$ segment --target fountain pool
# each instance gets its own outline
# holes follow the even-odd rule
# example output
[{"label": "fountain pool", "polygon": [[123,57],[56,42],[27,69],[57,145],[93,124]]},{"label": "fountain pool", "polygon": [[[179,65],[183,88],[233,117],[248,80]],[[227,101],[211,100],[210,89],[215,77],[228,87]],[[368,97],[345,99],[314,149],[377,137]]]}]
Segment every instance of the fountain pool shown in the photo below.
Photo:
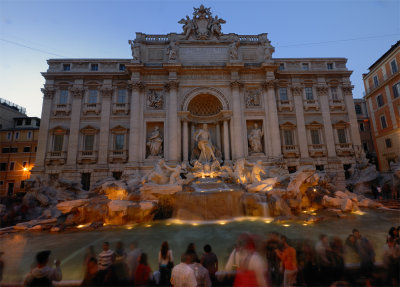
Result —
[{"label": "fountain pool", "polygon": [[[29,270],[37,251],[47,249],[52,250],[52,259],[57,258],[62,260],[63,280],[83,279],[83,257],[88,246],[94,245],[96,252],[99,252],[103,241],[109,241],[113,249],[117,240],[122,240],[128,249],[130,241],[137,241],[141,249],[148,254],[149,260],[152,270],[157,270],[157,254],[163,240],[168,241],[175,257],[175,263],[179,262],[180,256],[190,242],[195,242],[199,256],[202,252],[202,248],[206,243],[210,243],[219,259],[220,270],[224,266],[238,235],[244,232],[250,232],[265,237],[268,232],[275,231],[285,235],[290,239],[307,239],[316,240],[319,234],[324,233],[330,236],[338,236],[344,240],[353,228],[358,228],[362,234],[368,237],[373,244],[377,255],[375,260],[382,261],[382,249],[385,242],[386,234],[390,227],[400,225],[400,212],[395,210],[376,209],[378,210],[366,210],[364,214],[351,214],[350,218],[336,219],[331,219],[307,225],[303,222],[297,221],[291,221],[279,223],[271,222],[273,219],[252,217],[240,218],[230,221],[198,222],[184,222],[176,220],[166,220],[143,224],[114,227],[106,227],[100,230],[79,230],[60,233],[32,232],[18,232],[0,237],[0,251],[4,252],[5,267],[3,282],[20,282]],[[354,263],[356,259],[347,253],[346,258],[346,263]]]}]

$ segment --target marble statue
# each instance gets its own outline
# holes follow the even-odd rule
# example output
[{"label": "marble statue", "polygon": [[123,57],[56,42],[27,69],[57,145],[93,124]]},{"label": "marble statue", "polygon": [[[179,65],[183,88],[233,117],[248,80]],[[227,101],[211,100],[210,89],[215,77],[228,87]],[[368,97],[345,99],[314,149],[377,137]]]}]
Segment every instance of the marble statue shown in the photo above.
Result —
[{"label": "marble statue", "polygon": [[238,57],[238,52],[239,42],[235,42],[231,44],[230,45],[230,59],[233,60],[238,60],[239,56]]},{"label": "marble statue", "polygon": [[147,182],[152,183],[159,184],[157,185],[170,184],[182,184],[182,179],[180,175],[182,170],[182,166],[178,164],[175,168],[173,168],[167,165],[163,159],[160,159],[157,163],[152,171],[147,175],[143,177],[142,182],[143,183]]},{"label": "marble statue", "polygon": [[171,61],[175,61],[177,58],[177,47],[175,43],[176,42],[171,42],[167,49],[168,60]]},{"label": "marble statue", "polygon": [[146,144],[149,149],[149,155],[153,157],[160,157],[162,154],[162,149],[163,139],[158,126],[155,126]]},{"label": "marble statue", "polygon": [[210,29],[211,33],[217,37],[221,36],[222,35],[221,28],[221,24],[227,23],[226,22],[226,21],[220,18],[219,19],[217,15],[213,18],[210,18]]},{"label": "marble statue", "polygon": [[263,134],[262,130],[258,128],[258,124],[256,123],[254,123],[254,127],[253,129],[248,136],[248,139],[250,148],[250,152],[255,153],[262,153],[263,151],[262,144],[262,140]]},{"label": "marble statue", "polygon": [[177,164],[178,165],[174,168],[172,168],[164,164],[165,169],[171,172],[170,176],[169,177],[169,184],[178,184],[182,183],[182,179],[180,175],[182,170],[182,169],[181,165]]},{"label": "marble statue", "polygon": [[178,23],[180,24],[184,24],[183,29],[183,34],[185,35],[185,39],[188,39],[192,32],[194,31],[195,27],[195,26],[193,22],[189,17],[190,16],[186,16],[186,19],[182,18]]},{"label": "marble statue", "polygon": [[251,178],[251,182],[254,183],[261,182],[261,174],[267,175],[266,174],[266,173],[262,166],[262,162],[263,161],[259,160],[254,163],[255,164],[248,163],[249,166],[252,166],[252,169],[250,177]]},{"label": "marble statue", "polygon": [[139,61],[140,59],[140,48],[137,44],[136,46],[134,42],[135,41],[129,40],[129,44],[131,45],[131,48],[133,60]]},{"label": "marble statue", "polygon": [[204,162],[208,162],[215,161],[216,159],[214,152],[214,147],[211,142],[211,139],[210,134],[208,130],[207,124],[203,124],[203,128],[196,131],[195,134],[195,140],[197,143],[198,148],[200,151],[200,155],[198,159],[198,161],[204,163]]}]

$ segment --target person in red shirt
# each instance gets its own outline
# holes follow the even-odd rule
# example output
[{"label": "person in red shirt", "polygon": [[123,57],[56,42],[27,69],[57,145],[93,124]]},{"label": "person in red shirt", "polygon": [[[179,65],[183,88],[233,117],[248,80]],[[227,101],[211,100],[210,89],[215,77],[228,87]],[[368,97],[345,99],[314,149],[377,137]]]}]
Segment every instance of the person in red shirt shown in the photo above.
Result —
[{"label": "person in red shirt", "polygon": [[142,253],[139,258],[139,264],[136,270],[135,277],[135,286],[148,286],[149,282],[152,278],[152,271],[150,267],[148,265],[147,259],[147,255],[146,253]]},{"label": "person in red shirt", "polygon": [[284,250],[282,252],[278,249],[275,250],[275,251],[277,255],[281,260],[283,264],[284,270],[284,282],[283,287],[289,286],[293,286],[296,282],[297,272],[297,265],[296,250],[292,247],[288,245],[286,236],[282,235],[281,237],[281,241],[283,245]]}]

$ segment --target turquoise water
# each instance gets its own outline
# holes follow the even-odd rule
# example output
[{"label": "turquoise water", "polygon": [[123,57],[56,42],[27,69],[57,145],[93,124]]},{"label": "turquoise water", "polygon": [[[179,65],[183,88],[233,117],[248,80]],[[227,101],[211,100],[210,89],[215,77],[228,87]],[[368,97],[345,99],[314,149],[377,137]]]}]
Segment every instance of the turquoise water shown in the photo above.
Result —
[{"label": "turquoise water", "polygon": [[[100,252],[102,243],[109,240],[112,250],[118,240],[123,240],[127,249],[130,242],[137,241],[141,249],[148,254],[149,261],[153,272],[157,267],[157,257],[162,241],[168,241],[175,257],[175,263],[179,262],[180,255],[184,252],[188,243],[195,242],[198,255],[202,255],[202,248],[207,242],[211,245],[219,260],[220,269],[224,266],[239,234],[246,232],[257,234],[265,238],[268,232],[275,231],[285,235],[290,239],[305,239],[316,240],[319,234],[325,233],[329,236],[338,236],[344,240],[353,228],[358,228],[362,235],[366,236],[373,244],[377,255],[376,260],[381,261],[383,247],[387,232],[391,226],[400,226],[400,212],[392,210],[366,210],[364,215],[351,214],[350,218],[338,219],[331,219],[304,226],[304,222],[296,221],[291,221],[283,223],[273,223],[267,218],[242,218],[232,221],[222,221],[203,223],[194,222],[188,223],[171,220],[160,221],[149,224],[142,224],[119,227],[107,227],[101,230],[89,231],[81,230],[59,233],[35,232],[23,232],[5,235],[0,238],[0,251],[4,252],[5,269],[3,282],[13,282],[22,281],[24,277],[29,271],[37,251],[48,249],[53,251],[51,262],[56,258],[62,259],[63,280],[83,279],[83,258],[88,245],[94,245],[96,252]],[[346,263],[353,263],[355,259],[349,255],[346,258]]]}]

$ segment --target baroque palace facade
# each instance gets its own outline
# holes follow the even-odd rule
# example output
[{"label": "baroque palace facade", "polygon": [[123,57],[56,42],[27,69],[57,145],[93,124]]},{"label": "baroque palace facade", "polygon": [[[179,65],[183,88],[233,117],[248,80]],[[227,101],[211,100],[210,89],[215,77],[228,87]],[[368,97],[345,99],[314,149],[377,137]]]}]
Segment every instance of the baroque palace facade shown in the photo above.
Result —
[{"label": "baroque palace facade", "polygon": [[266,168],[279,164],[293,171],[302,165],[314,165],[318,169],[342,173],[362,155],[362,151],[352,93],[350,78],[352,72],[346,69],[346,58],[272,58],[274,48],[265,34],[251,35],[223,34],[220,26],[226,21],[212,15],[209,8],[202,6],[194,9],[192,17],[187,16],[178,22],[183,25],[183,33],[171,33],[167,35],[149,35],[136,32],[136,39],[129,41],[132,52],[132,59],[48,59],[49,68],[43,75],[45,79],[43,106],[37,157],[33,174],[51,178],[61,177],[79,181],[87,188],[90,183],[108,176],[119,177],[126,174],[146,174],[161,157],[169,164],[174,165],[183,162],[191,164],[199,157],[199,148],[196,143],[199,130],[206,129],[210,138],[210,149],[221,164],[229,164],[244,157],[249,161],[261,160]]}]

